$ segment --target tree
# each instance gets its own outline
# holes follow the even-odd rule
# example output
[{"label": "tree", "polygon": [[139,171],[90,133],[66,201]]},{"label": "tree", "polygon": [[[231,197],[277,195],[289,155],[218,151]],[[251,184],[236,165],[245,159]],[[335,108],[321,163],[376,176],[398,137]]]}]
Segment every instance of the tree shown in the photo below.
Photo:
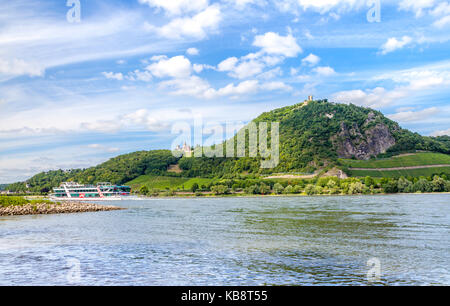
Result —
[{"label": "tree", "polygon": [[191,191],[194,193],[199,189],[199,185],[196,183],[194,183],[191,188]]},{"label": "tree", "polygon": [[352,195],[355,194],[359,194],[366,193],[368,189],[367,187],[360,182],[354,182],[350,184],[348,190],[348,194]]},{"label": "tree", "polygon": [[143,185],[139,190],[139,193],[143,195],[147,195],[149,194],[149,190],[147,186]]},{"label": "tree", "polygon": [[327,188],[331,189],[335,187],[336,187],[337,184],[336,183],[334,180],[331,180],[326,184]]},{"label": "tree", "polygon": [[270,194],[270,187],[263,183],[261,183],[259,187],[259,193],[263,195]]},{"label": "tree", "polygon": [[229,188],[227,186],[223,185],[216,185],[211,187],[211,191],[216,195],[220,195],[229,194],[230,192]]},{"label": "tree", "polygon": [[402,178],[399,179],[397,185],[398,192],[403,193],[407,193],[412,192],[413,188],[412,189],[413,184],[408,180],[402,177]]},{"label": "tree", "polygon": [[427,180],[423,178],[421,178],[414,184],[414,188],[413,188],[415,192],[432,192],[433,188],[432,183]]},{"label": "tree", "polygon": [[373,178],[369,176],[366,176],[365,181],[364,179],[364,184],[368,187],[374,186],[375,182]]},{"label": "tree", "polygon": [[279,183],[276,183],[273,188],[275,193],[277,194],[281,194],[283,193],[285,188]]},{"label": "tree", "polygon": [[305,188],[305,193],[308,195],[314,195],[315,193],[315,186],[311,184],[308,184]]},{"label": "tree", "polygon": [[445,191],[446,185],[446,184],[445,180],[439,177],[440,176],[435,176],[433,179],[432,184],[432,188],[434,192],[441,192]]},{"label": "tree", "polygon": [[397,193],[398,191],[398,184],[396,180],[392,179],[386,183],[382,185],[382,187],[385,193]]},{"label": "tree", "polygon": [[285,189],[284,187],[284,193],[286,194],[290,194],[294,193],[294,188],[290,185],[288,185],[288,187],[287,185]]}]

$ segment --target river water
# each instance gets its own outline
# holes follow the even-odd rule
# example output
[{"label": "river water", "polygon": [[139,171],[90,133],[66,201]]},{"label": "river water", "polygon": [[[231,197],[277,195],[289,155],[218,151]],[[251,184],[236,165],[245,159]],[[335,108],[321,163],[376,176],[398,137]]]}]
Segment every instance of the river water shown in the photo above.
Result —
[{"label": "river water", "polygon": [[367,285],[371,284],[392,285],[450,285],[450,194],[437,195],[410,195],[331,197],[288,197],[157,199],[141,201],[125,201],[110,203],[128,208],[122,211],[77,214],[0,217],[0,285],[335,285]]}]

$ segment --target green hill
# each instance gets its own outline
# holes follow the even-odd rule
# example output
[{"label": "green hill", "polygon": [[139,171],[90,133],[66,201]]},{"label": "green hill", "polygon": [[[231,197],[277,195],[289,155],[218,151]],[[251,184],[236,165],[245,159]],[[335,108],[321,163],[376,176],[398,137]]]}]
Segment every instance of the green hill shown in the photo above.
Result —
[{"label": "green hill", "polygon": [[[379,168],[385,166],[403,164],[417,166],[447,163],[450,152],[450,137],[425,137],[401,128],[397,123],[387,118],[381,113],[372,109],[343,104],[331,103],[325,100],[300,103],[261,114],[253,122],[257,124],[261,122],[280,122],[280,164],[272,169],[262,169],[260,165],[261,157],[227,158],[193,158],[187,157],[175,158],[169,150],[141,151],[119,156],[97,166],[86,169],[77,169],[68,171],[58,170],[38,174],[26,181],[9,185],[8,189],[15,191],[47,191],[64,181],[76,181],[82,183],[94,183],[104,181],[120,184],[126,183],[137,186],[146,185],[151,188],[178,187],[188,184],[190,178],[196,177],[211,178],[225,178],[244,177],[248,175],[256,176],[273,173],[310,173],[335,167],[350,168]],[[392,156],[417,150],[441,153],[433,155],[420,155],[395,159],[385,159]],[[183,171],[179,173],[167,172],[168,167],[177,163]],[[219,147],[226,151],[226,143],[221,143]],[[360,176],[349,169],[349,174]],[[237,136],[232,140],[237,141]],[[26,184],[30,186],[28,190]]]},{"label": "green hill", "polygon": [[223,158],[182,158],[179,163],[186,176],[226,176],[245,173],[261,174],[274,173],[289,173],[293,172],[310,173],[325,168],[329,168],[339,164],[339,159],[343,158],[359,160],[368,160],[377,156],[386,157],[406,152],[413,152],[419,150],[450,154],[450,143],[447,138],[441,138],[425,137],[401,128],[397,123],[387,118],[381,113],[372,109],[349,105],[333,103],[323,100],[302,103],[274,110],[263,114],[256,118],[253,122],[280,122],[280,164],[274,169],[260,169],[259,158],[241,158],[237,159]]}]

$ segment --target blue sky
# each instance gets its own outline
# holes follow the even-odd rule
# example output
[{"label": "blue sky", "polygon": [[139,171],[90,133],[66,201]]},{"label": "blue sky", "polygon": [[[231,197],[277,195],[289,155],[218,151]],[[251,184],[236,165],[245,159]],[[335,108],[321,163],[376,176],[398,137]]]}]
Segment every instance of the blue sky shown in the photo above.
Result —
[{"label": "blue sky", "polygon": [[[342,103],[352,103],[377,109],[407,128],[425,135],[450,135],[450,2],[439,0],[372,0],[169,0],[79,0],[80,19],[77,23],[77,14],[67,17],[68,11],[79,6],[76,0],[68,7],[65,0],[31,1],[16,0],[0,2],[0,184],[25,179],[38,172],[53,169],[91,166],[120,154],[141,150],[169,148],[177,135],[171,132],[175,123],[185,122],[192,123],[194,118],[202,118],[204,124],[231,122],[245,123],[265,111],[303,101],[308,94]],[[380,6],[380,22],[373,22],[366,16]]]}]

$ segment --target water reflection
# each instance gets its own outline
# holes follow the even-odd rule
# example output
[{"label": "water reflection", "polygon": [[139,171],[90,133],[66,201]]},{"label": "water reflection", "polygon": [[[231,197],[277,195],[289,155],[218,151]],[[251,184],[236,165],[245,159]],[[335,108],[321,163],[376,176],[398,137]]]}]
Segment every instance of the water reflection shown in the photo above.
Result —
[{"label": "water reflection", "polygon": [[79,260],[81,267],[81,285],[306,285],[329,284],[367,285],[367,260],[374,257],[380,259],[382,270],[380,285],[425,284],[450,284],[450,235],[449,195],[399,195],[395,196],[339,197],[286,197],[191,199],[155,199],[148,201],[120,202],[129,210],[109,212],[66,215],[7,217],[0,218],[0,285],[23,284],[49,285],[54,284],[67,285],[68,262],[72,258]]}]

